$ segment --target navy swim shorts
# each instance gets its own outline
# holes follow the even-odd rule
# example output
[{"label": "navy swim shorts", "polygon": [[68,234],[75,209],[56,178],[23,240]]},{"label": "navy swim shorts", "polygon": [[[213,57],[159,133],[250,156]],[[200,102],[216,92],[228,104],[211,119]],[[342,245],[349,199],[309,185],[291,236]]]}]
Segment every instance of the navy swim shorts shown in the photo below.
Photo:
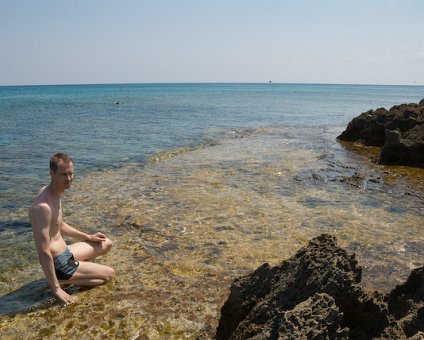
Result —
[{"label": "navy swim shorts", "polygon": [[54,264],[57,280],[69,280],[76,271],[80,263],[74,259],[73,255],[70,250],[69,246],[67,246],[66,250],[62,253],[54,257]]}]

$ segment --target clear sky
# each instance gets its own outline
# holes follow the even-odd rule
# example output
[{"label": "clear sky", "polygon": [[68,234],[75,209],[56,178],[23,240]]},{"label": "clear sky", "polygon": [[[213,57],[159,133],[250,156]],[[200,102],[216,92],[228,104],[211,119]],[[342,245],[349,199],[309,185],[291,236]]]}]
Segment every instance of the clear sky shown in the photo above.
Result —
[{"label": "clear sky", "polygon": [[31,84],[190,82],[239,82],[330,83],[390,84],[424,84],[424,0],[114,0],[0,0],[0,85]]}]

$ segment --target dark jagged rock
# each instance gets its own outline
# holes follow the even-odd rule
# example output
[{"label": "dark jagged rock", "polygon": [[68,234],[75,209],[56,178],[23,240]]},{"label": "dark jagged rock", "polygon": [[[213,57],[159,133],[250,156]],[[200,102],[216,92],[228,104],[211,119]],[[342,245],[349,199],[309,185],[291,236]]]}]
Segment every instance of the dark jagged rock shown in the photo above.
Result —
[{"label": "dark jagged rock", "polygon": [[231,287],[231,293],[221,310],[221,316],[216,335],[216,339],[404,339],[411,337],[420,338],[424,329],[424,267],[414,270],[405,285],[399,286],[386,296],[378,292],[367,291],[360,284],[362,270],[353,255],[338,247],[333,236],[324,234],[311,240],[308,245],[301,249],[290,259],[275,267],[264,264],[251,274],[235,280]]},{"label": "dark jagged rock", "polygon": [[402,285],[398,286],[388,295],[386,299],[390,313],[394,315],[397,320],[399,321],[407,336],[411,337],[420,331],[424,332],[424,267],[413,270],[406,282]]},{"label": "dark jagged rock", "polygon": [[410,130],[402,134],[399,130],[389,131],[391,130],[386,130],[386,139],[381,152],[379,162],[383,164],[397,164],[420,167],[424,167],[424,124],[420,125],[417,125]]},{"label": "dark jagged rock", "polygon": [[388,110],[381,108],[365,112],[352,120],[348,125],[345,131],[337,138],[344,141],[358,142],[366,146],[374,146],[383,148],[382,149],[378,163],[385,164],[404,165],[418,167],[424,167],[424,99],[417,104],[403,104],[394,106]]},{"label": "dark jagged rock", "polygon": [[[291,310],[286,312],[282,318],[278,330],[279,335],[284,335],[285,338],[295,340],[304,338],[311,339],[348,339],[348,329],[340,327],[343,316],[336,304],[334,300],[330,295],[323,293],[318,293],[303,302],[300,303]],[[306,325],[314,323],[314,327],[305,327]]]}]

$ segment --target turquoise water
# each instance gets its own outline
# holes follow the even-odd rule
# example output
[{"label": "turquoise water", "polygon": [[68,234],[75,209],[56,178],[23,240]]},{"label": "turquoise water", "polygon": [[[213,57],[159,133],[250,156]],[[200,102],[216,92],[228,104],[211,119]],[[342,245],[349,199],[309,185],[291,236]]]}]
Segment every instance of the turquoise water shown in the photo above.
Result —
[{"label": "turquoise water", "polygon": [[[424,235],[422,229],[424,186],[424,170],[380,166],[370,161],[374,149],[355,150],[355,146],[338,143],[335,139],[352,118],[370,109],[420,101],[424,96],[424,86],[316,85],[308,84],[124,84],[120,85],[87,85],[0,87],[0,314],[19,314],[0,319],[0,327],[9,338],[31,336],[53,338],[66,334],[90,336],[169,338],[210,338],[219,317],[219,310],[232,280],[264,262],[275,264],[291,255],[309,239],[324,231],[335,234],[342,246],[355,253],[364,269],[364,281],[367,286],[387,291],[403,280],[412,268],[423,265]],[[109,285],[77,293],[81,302],[68,311],[51,306],[33,245],[31,230],[25,215],[38,188],[49,182],[48,158],[57,151],[69,152],[75,160],[76,177],[73,186],[64,197],[65,220],[75,227],[89,231],[100,229],[116,241],[110,255],[102,261],[118,269],[118,279]],[[29,314],[22,313],[40,306],[46,307]]]},{"label": "turquoise water", "polygon": [[371,108],[386,107],[405,102],[416,102],[424,97],[424,87],[333,85],[251,84],[135,84],[131,85],[88,85],[0,87],[0,211],[2,215],[29,202],[34,189],[49,179],[46,164],[50,154],[62,150],[73,155],[81,175],[95,169],[108,169],[122,166],[124,162],[135,162],[141,165],[150,154],[179,147],[198,145],[216,137],[220,133],[230,130],[283,125],[337,126],[340,130],[356,115]]}]

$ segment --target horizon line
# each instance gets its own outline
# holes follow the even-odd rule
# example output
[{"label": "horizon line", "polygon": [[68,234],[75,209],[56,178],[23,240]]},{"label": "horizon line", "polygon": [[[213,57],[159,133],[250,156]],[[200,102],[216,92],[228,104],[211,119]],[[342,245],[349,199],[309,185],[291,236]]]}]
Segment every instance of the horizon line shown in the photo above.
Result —
[{"label": "horizon line", "polygon": [[337,85],[360,86],[412,86],[420,87],[424,86],[424,84],[418,84],[415,82],[408,84],[402,83],[396,84],[390,83],[343,83],[321,82],[273,82],[271,79],[270,81],[258,82],[120,82],[90,83],[56,83],[46,84],[40,83],[28,84],[0,85],[0,87],[12,87],[53,86],[86,86],[119,85],[189,85],[203,85],[201,84],[210,85],[216,84],[241,85]]}]

